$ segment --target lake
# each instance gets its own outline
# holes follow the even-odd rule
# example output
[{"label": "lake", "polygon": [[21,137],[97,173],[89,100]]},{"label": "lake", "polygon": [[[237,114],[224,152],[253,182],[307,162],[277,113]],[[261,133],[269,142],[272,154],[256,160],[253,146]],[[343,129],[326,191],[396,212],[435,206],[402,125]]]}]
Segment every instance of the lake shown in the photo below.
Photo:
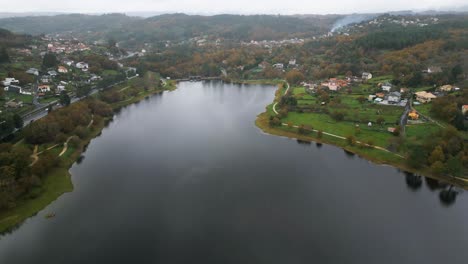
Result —
[{"label": "lake", "polygon": [[[91,142],[82,161],[70,168],[75,191],[62,196],[36,216],[29,219],[17,229],[0,237],[0,264],[30,263],[257,263],[468,263],[468,200],[462,190],[452,203],[440,201],[439,194],[446,187],[434,180],[416,178],[389,166],[376,165],[333,146],[298,141],[264,134],[254,123],[256,117],[273,99],[276,87],[259,85],[234,85],[217,82],[183,82],[176,91],[157,95],[121,110],[100,136]],[[52,220],[44,217],[51,211],[57,214]]]}]

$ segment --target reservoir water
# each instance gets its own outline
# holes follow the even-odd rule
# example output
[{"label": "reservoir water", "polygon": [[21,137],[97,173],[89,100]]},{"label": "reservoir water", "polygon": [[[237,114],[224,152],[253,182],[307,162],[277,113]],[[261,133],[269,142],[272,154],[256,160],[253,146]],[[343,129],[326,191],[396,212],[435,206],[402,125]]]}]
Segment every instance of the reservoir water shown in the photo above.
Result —
[{"label": "reservoir water", "polygon": [[[448,187],[429,179],[416,180],[392,167],[374,164],[333,146],[304,142],[264,134],[254,124],[256,117],[273,99],[275,87],[258,85],[245,86],[211,82],[184,82],[175,91],[157,95],[121,110],[100,136],[91,142],[82,160],[70,169],[75,190],[63,196],[13,231],[0,237],[0,264],[33,263],[224,263],[341,263],[468,263],[468,200],[461,189],[454,203],[440,201],[439,193]],[[45,215],[53,211],[57,216],[46,220]]]}]

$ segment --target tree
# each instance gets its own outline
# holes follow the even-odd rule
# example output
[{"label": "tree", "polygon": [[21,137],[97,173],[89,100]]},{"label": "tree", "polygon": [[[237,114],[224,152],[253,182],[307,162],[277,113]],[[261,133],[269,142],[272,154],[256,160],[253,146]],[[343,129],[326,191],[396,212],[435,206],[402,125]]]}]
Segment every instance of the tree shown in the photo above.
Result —
[{"label": "tree", "polygon": [[331,115],[332,118],[337,121],[341,121],[344,120],[345,114],[342,112],[336,111],[338,112],[332,112]]},{"label": "tree", "polygon": [[348,145],[352,146],[355,145],[356,141],[356,138],[354,136],[350,135],[346,137],[346,141]]},{"label": "tree", "polygon": [[363,104],[367,99],[363,96],[359,96],[357,99],[359,103]]},{"label": "tree", "polygon": [[455,81],[459,78],[457,77],[463,73],[463,67],[459,64],[458,64],[452,68],[451,73],[453,80]]},{"label": "tree", "polygon": [[22,117],[16,113],[13,116],[13,120],[15,127],[15,128],[19,129],[23,127],[24,124],[23,121]]},{"label": "tree", "polygon": [[446,163],[446,169],[448,173],[452,176],[460,176],[462,172],[463,168],[462,160],[460,154],[457,158],[457,156],[450,156],[448,159]]},{"label": "tree", "polygon": [[377,124],[382,125],[385,123],[385,119],[382,117],[378,117],[376,121]]},{"label": "tree", "polygon": [[57,66],[58,65],[58,61],[55,55],[56,54],[50,53],[46,53],[44,56],[42,65],[43,65],[44,68],[52,68]]},{"label": "tree", "polygon": [[431,166],[431,170],[434,174],[439,175],[443,174],[444,170],[444,165],[441,161],[438,161],[434,162]]},{"label": "tree", "polygon": [[289,71],[286,75],[286,79],[290,84],[294,85],[298,84],[305,79],[304,75],[299,71],[294,69],[294,70]]},{"label": "tree", "polygon": [[65,91],[61,91],[59,101],[61,105],[66,106],[70,105],[71,101],[71,100],[67,92]]},{"label": "tree", "polygon": [[445,156],[443,150],[441,146],[437,146],[432,152],[429,157],[428,160],[429,164],[433,164],[437,162],[438,161],[442,163],[445,161]]},{"label": "tree", "polygon": [[10,60],[6,47],[0,47],[0,63],[10,63]]},{"label": "tree", "polygon": [[317,138],[321,139],[323,136],[323,131],[321,130],[320,129],[317,133]]}]

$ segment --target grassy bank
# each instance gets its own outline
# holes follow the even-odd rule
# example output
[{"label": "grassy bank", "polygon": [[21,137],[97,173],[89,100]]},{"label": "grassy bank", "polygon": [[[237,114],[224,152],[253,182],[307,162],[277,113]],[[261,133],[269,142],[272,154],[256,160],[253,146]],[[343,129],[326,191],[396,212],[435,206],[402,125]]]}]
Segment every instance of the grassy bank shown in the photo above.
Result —
[{"label": "grassy bank", "polygon": [[[331,120],[328,115],[312,113],[299,113],[291,112],[285,117],[281,119],[282,124],[287,123],[290,125],[270,126],[270,116],[277,116],[273,110],[273,106],[281,97],[284,93],[284,88],[280,85],[276,92],[274,102],[266,107],[266,111],[258,116],[256,120],[256,125],[266,133],[279,136],[334,145],[342,148],[361,157],[378,164],[387,164],[398,168],[402,170],[444,181],[466,189],[468,188],[468,181],[460,178],[437,176],[431,173],[428,167],[424,167],[418,170],[412,168],[407,165],[405,155],[401,153],[394,153],[386,151],[384,147],[377,147],[385,143],[391,135],[383,133],[379,131],[372,131],[366,127],[362,127],[359,134],[356,139],[365,143],[372,140],[376,147],[366,145],[357,143],[351,144],[345,139],[338,137],[345,137],[348,135],[353,135],[355,125]],[[417,136],[421,133],[428,133],[434,125],[422,125],[420,130],[418,126],[408,128],[410,138]],[[309,125],[315,130],[319,130],[324,132],[320,137],[316,131],[300,134],[298,128],[293,126],[301,124]],[[300,94],[297,88],[292,91]],[[327,135],[326,133],[331,133],[336,136]]]},{"label": "grassy bank", "polygon": [[[63,194],[73,190],[73,186],[69,169],[78,159],[87,145],[97,136],[99,135],[105,126],[106,119],[101,119],[91,126],[89,135],[81,141],[79,146],[75,148],[70,147],[64,155],[59,158],[59,164],[48,172],[45,176],[41,178],[41,186],[34,189],[25,197],[17,202],[16,206],[12,209],[0,212],[0,232],[5,232],[13,229],[30,217],[36,214]],[[164,90],[158,89],[151,89],[146,91],[142,91],[131,98],[111,105],[115,109],[117,109],[137,102],[153,94],[160,93],[169,90],[173,90],[177,87],[174,82],[168,82]],[[63,146],[61,145],[57,148],[49,150],[58,155]],[[44,150],[47,146],[40,145],[39,149]],[[123,89],[119,87],[112,88],[116,90]],[[23,140],[21,144],[25,144]]]}]

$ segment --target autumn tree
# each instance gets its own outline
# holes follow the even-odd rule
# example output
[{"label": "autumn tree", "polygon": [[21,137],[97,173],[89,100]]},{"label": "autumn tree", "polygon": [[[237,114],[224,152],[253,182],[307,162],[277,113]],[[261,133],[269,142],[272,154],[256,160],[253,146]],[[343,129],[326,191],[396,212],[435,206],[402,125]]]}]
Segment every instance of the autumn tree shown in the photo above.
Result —
[{"label": "autumn tree", "polygon": [[296,85],[303,81],[304,81],[305,78],[303,74],[299,71],[295,69],[294,69],[290,71],[286,74],[286,77],[285,77],[289,84],[290,83],[292,85]]}]

